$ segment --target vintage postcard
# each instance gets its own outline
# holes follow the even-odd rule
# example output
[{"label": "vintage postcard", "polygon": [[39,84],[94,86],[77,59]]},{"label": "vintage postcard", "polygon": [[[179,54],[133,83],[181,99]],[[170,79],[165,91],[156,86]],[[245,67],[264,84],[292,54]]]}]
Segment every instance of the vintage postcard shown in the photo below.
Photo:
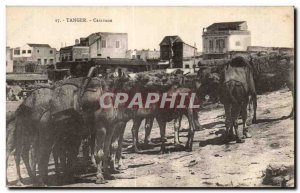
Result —
[{"label": "vintage postcard", "polygon": [[11,188],[37,187],[82,188],[161,188],[295,188],[295,122],[294,118],[295,70],[295,44],[294,7],[151,7],[107,7],[103,6],[83,7],[58,6],[54,7],[22,6],[6,6],[6,185]]}]

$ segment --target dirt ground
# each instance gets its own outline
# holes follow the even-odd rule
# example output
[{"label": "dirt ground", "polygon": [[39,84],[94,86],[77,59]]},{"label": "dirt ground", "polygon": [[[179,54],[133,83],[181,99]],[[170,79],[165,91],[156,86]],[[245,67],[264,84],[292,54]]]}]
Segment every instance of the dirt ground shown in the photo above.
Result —
[{"label": "dirt ground", "polygon": [[[123,161],[123,169],[121,174],[115,174],[116,179],[108,181],[108,183],[100,185],[95,183],[95,170],[86,174],[78,175],[75,183],[60,185],[67,187],[224,187],[263,187],[262,180],[263,172],[269,164],[281,164],[294,167],[294,120],[289,119],[282,117],[289,115],[292,107],[292,101],[291,92],[286,89],[277,91],[258,96],[258,106],[257,113],[258,123],[250,126],[248,130],[252,133],[252,138],[246,139],[246,143],[240,144],[233,142],[227,144],[223,144],[221,136],[224,131],[224,108],[220,105],[212,105],[208,106],[199,114],[200,122],[205,129],[204,131],[197,131],[195,134],[192,153],[177,149],[173,145],[173,121],[167,125],[167,153],[162,155],[157,154],[160,147],[159,139],[159,129],[156,121],[152,130],[151,137],[154,144],[153,148],[143,150],[141,154],[130,153],[127,149],[132,143],[131,131],[132,121],[127,124],[123,154],[125,158]],[[10,187],[14,185],[16,178],[16,171],[13,156],[11,156],[8,163],[7,175]],[[186,141],[188,122],[184,117],[182,130],[180,134],[180,139],[182,142]],[[22,162],[22,175],[25,179],[26,186],[31,186],[25,167]],[[7,111],[15,109],[19,102],[7,102]],[[140,140],[142,141],[144,137],[143,124],[140,129]],[[53,178],[53,163],[51,160],[50,165],[50,178]],[[292,178],[288,183],[289,186],[294,186],[294,182]],[[62,179],[56,179],[59,183]]]}]

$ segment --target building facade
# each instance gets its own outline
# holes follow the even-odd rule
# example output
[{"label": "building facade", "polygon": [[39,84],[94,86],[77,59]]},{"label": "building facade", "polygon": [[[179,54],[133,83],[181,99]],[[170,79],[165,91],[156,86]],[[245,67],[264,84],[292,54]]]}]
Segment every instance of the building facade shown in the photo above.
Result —
[{"label": "building facade", "polygon": [[59,54],[60,55],[59,60],[63,62],[64,61],[85,61],[89,60],[89,47],[87,46],[74,45],[72,46],[64,47],[60,49]]},{"label": "building facade", "polygon": [[6,72],[9,73],[13,72],[13,49],[9,48],[11,47],[6,47]]},{"label": "building facade", "polygon": [[126,52],[128,48],[128,37],[127,33],[118,33],[100,32],[96,32],[98,33],[93,33],[86,37],[82,37],[78,40],[75,40],[75,45],[64,47],[60,49],[60,61],[82,61],[94,59],[118,58],[126,58]]},{"label": "building facade", "polygon": [[246,51],[248,46],[251,46],[251,35],[249,30],[248,32],[247,21],[240,21],[238,22],[233,22],[215,23],[203,29],[202,39],[203,43],[203,54],[209,57],[214,58],[224,57],[228,52],[233,51]]},{"label": "building facade", "polygon": [[127,50],[126,53],[126,58],[131,59],[141,59],[145,61],[151,60],[155,60],[160,59],[160,51],[158,50],[148,50],[150,49],[144,50],[145,49],[141,50],[136,50],[137,49],[133,50]]},{"label": "building facade", "polygon": [[126,33],[113,33],[103,32],[99,32],[97,33],[91,34],[91,35],[87,37],[89,43],[90,53],[90,57],[91,59],[100,58],[125,58],[126,56],[126,52],[128,49],[128,34]]},{"label": "building facade", "polygon": [[56,55],[56,50],[55,48],[51,48],[48,44],[29,44],[29,43],[21,47],[13,48],[13,51],[12,56],[14,61],[34,62],[38,64],[45,65],[50,64],[54,64],[57,62],[55,61]]},{"label": "building facade", "polygon": [[163,61],[169,61],[169,67],[174,68],[183,68],[183,61],[191,59],[196,56],[197,48],[186,43],[178,36],[167,36],[161,41],[160,46],[160,59]]}]

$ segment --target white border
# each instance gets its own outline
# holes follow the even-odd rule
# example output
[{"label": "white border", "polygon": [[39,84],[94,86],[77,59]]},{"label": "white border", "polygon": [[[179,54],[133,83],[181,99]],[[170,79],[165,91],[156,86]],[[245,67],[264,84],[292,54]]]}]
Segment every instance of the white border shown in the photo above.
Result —
[{"label": "white border", "polygon": [[[280,1],[276,0],[272,1],[268,0],[254,0],[250,1],[232,0],[211,0],[207,1],[187,0],[149,0],[143,1],[139,0],[106,0],[102,1],[90,0],[73,0],[68,2],[60,0],[26,0],[28,1],[20,0],[15,0],[5,1],[1,0],[0,3],[0,24],[1,34],[0,49],[1,57],[0,70],[1,74],[0,79],[0,90],[1,88],[0,101],[4,108],[0,108],[0,121],[2,133],[1,135],[2,137],[1,142],[2,146],[0,149],[0,161],[1,165],[0,170],[0,192],[7,192],[9,191],[6,187],[5,153],[5,140],[6,142],[5,133],[5,112],[6,114],[5,105],[5,75],[6,73],[5,64],[6,30],[6,15],[5,6],[25,6],[87,6],[151,6],[220,6],[289,6],[293,5],[299,9],[300,5],[299,0],[290,0]],[[299,164],[298,166],[299,158],[299,148],[297,148],[297,155],[298,161],[296,164],[298,169],[297,174],[297,184],[299,187]],[[223,191],[225,190],[195,190],[198,191],[208,191],[212,192]],[[168,191],[176,192],[183,191],[181,190],[170,190]],[[298,77],[297,85],[297,89],[299,89],[299,79]],[[300,131],[296,128],[298,134],[297,139],[299,139],[299,135]],[[91,191],[92,190],[79,190],[83,192]],[[147,192],[153,192],[157,190],[147,190]],[[246,192],[246,190],[237,190],[240,192]],[[299,17],[297,21],[297,26],[299,26]],[[57,190],[59,192],[63,192],[67,190]],[[297,99],[298,103],[300,97],[298,94]],[[297,56],[299,56],[299,48],[297,51]],[[256,192],[259,192],[263,190],[253,190]],[[299,123],[299,115],[297,118],[298,125]],[[300,74],[299,66],[297,73]],[[112,190],[114,192],[120,190]],[[103,190],[95,190],[98,191],[105,191]],[[142,191],[141,189],[136,192]],[[299,110],[297,107],[297,113]],[[74,191],[73,189],[68,191]]]}]

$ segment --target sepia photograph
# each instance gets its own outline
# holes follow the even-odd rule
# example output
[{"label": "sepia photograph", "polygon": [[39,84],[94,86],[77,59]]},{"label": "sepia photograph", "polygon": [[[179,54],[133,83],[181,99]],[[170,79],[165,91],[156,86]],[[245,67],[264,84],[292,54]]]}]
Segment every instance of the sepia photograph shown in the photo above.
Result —
[{"label": "sepia photograph", "polygon": [[233,188],[279,188],[294,189],[296,185],[296,148],[296,120],[294,116],[295,92],[295,46],[296,32],[295,19],[296,11],[294,6],[88,6],[6,6],[6,167],[6,187],[11,188],[210,188],[228,189]]}]

